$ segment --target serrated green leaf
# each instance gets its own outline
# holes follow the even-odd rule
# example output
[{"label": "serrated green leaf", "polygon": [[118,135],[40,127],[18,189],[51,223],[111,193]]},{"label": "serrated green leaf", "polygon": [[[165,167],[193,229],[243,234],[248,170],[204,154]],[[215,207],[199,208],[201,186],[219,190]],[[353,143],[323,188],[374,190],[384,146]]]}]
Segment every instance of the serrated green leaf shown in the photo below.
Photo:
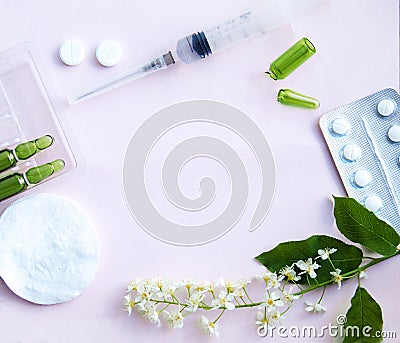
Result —
[{"label": "serrated green leaf", "polygon": [[383,339],[379,337],[375,337],[377,332],[382,332],[383,324],[382,312],[380,306],[364,288],[358,287],[351,301],[351,306],[346,314],[347,320],[344,326],[344,331],[346,335],[342,343],[351,343],[355,342],[360,343],[372,343],[381,342]]},{"label": "serrated green leaf", "polygon": [[[279,272],[280,269],[288,265],[292,265],[300,260],[306,260],[311,257],[314,258],[318,256],[318,249],[333,248],[338,250],[333,254],[330,257],[335,267],[341,269],[343,274],[358,268],[362,261],[362,251],[353,245],[349,245],[338,239],[329,236],[321,235],[314,235],[305,240],[297,241],[292,241],[281,243],[273,249],[263,253],[255,258],[268,269],[273,272]],[[317,276],[316,280],[320,283],[333,279],[331,273],[333,269],[328,260],[317,259],[317,263],[322,266],[316,270]],[[298,283],[307,284],[306,275],[302,275],[302,279]]]},{"label": "serrated green leaf", "polygon": [[396,231],[388,224],[379,218],[373,213],[360,204],[355,199],[340,197],[334,197],[335,203],[334,210],[334,214],[337,226],[340,232],[351,241],[362,244],[364,246],[384,256],[390,256],[397,252],[397,247],[400,242],[400,238]]}]

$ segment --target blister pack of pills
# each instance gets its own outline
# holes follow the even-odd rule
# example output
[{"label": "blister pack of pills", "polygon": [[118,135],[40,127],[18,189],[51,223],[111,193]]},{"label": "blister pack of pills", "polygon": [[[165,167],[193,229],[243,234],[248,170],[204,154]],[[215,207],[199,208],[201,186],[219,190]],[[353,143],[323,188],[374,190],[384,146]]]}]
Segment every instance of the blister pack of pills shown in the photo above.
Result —
[{"label": "blister pack of pills", "polygon": [[349,196],[355,199],[383,220],[392,225],[400,234],[400,95],[393,89],[385,89],[378,92],[334,110],[323,115],[320,120],[320,126],[325,139],[345,188]]},{"label": "blister pack of pills", "polygon": [[20,198],[31,194],[39,189],[50,180],[71,170],[77,166],[76,160],[65,134],[65,123],[62,118],[62,112],[57,103],[55,94],[50,85],[35,48],[31,43],[25,43],[0,53],[0,213],[12,202]]}]

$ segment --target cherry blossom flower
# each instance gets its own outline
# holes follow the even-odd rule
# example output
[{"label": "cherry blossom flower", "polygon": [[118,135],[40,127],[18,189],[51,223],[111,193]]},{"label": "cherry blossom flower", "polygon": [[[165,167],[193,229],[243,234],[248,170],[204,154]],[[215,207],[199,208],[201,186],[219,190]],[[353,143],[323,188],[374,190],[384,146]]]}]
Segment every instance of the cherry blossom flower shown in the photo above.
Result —
[{"label": "cherry blossom flower", "polygon": [[202,316],[199,322],[199,326],[203,333],[210,336],[214,335],[217,337],[219,337],[219,333],[218,331],[219,327],[217,323],[209,321],[208,317]]},{"label": "cherry blossom flower", "polygon": [[212,300],[211,305],[214,308],[212,309],[225,308],[228,310],[232,310],[236,307],[235,306],[232,301],[234,300],[234,294],[230,293],[229,295],[226,291],[221,291],[216,299]]},{"label": "cherry blossom flower", "polygon": [[313,262],[311,258],[308,258],[307,261],[303,261],[301,260],[296,263],[297,267],[304,271],[298,274],[301,275],[305,273],[306,273],[312,278],[316,278],[317,274],[316,275],[315,269],[321,268],[320,267],[320,265],[315,262]]},{"label": "cherry blossom flower", "polygon": [[327,310],[328,309],[321,305],[321,303],[317,302],[318,303],[313,303],[307,300],[305,304],[308,306],[305,309],[306,312],[315,312],[313,313],[326,312]]},{"label": "cherry blossom flower", "polygon": [[329,258],[329,256],[337,251],[337,249],[333,248],[327,248],[323,249],[319,249],[318,251],[318,255],[320,255],[316,258],[322,258],[320,259],[325,260]]},{"label": "cherry blossom flower", "polygon": [[170,311],[165,311],[164,314],[164,318],[167,326],[171,328],[180,329],[183,327],[184,323],[184,319],[179,307],[175,308],[169,312]]},{"label": "cherry blossom flower", "polygon": [[336,269],[334,272],[330,272],[330,273],[334,278],[335,283],[339,284],[338,285],[338,289],[342,288],[341,287],[341,285],[343,278],[343,277],[344,276],[340,275],[341,271],[340,269]]}]

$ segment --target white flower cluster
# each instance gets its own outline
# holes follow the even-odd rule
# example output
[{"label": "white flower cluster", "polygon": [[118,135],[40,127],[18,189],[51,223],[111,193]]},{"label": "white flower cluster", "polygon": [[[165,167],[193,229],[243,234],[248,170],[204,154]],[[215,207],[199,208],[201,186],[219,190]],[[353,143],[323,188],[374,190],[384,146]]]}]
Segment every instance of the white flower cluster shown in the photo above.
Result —
[{"label": "white flower cluster", "polygon": [[[306,290],[298,285],[298,281],[307,281],[309,286],[318,285],[317,279],[317,271],[321,266],[316,260],[328,260],[332,268],[332,282],[336,283],[340,289],[343,278],[339,269],[334,266],[330,256],[336,252],[335,248],[318,249],[318,256],[313,259],[300,260],[289,266],[285,266],[277,273],[266,270],[255,278],[265,283],[263,300],[253,303],[246,288],[251,281],[247,279],[236,281],[221,279],[217,282],[196,282],[192,279],[187,277],[182,280],[173,280],[166,278],[155,277],[150,279],[135,279],[129,285],[124,300],[124,307],[130,316],[134,310],[149,322],[160,326],[162,318],[166,326],[177,329],[183,328],[185,317],[200,310],[211,312],[215,310],[219,312],[215,319],[211,320],[202,314],[199,319],[199,328],[207,335],[219,336],[219,327],[217,322],[226,310],[230,311],[238,308],[257,307],[256,324],[264,330],[268,330],[269,325],[278,323],[283,316],[290,308],[294,301],[302,297]],[[316,303],[307,301],[305,311],[317,313],[327,311],[321,303],[324,293]],[[298,286],[298,292],[293,291],[294,286]],[[302,275],[307,278],[302,280]],[[315,280],[313,285],[310,280]]]},{"label": "white flower cluster", "polygon": [[[259,310],[256,316],[256,325],[262,327],[263,331],[267,331],[269,325],[278,323],[284,313],[288,311],[294,301],[298,299],[302,294],[302,290],[299,286],[299,292],[293,294],[293,285],[287,291],[286,287],[289,282],[296,285],[301,279],[301,275],[305,274],[309,284],[311,286],[309,279],[314,279],[318,276],[316,270],[322,266],[316,262],[318,259],[327,260],[333,265],[330,256],[338,250],[334,248],[318,249],[318,255],[315,259],[309,258],[306,260],[299,260],[291,265],[281,268],[278,274],[266,270],[263,275],[258,275],[256,279],[264,280],[265,284],[264,297],[262,302],[258,307]],[[307,301],[305,311],[314,313],[323,312],[327,310],[321,303],[322,297],[315,303]],[[340,290],[342,278],[340,269],[335,268],[335,271],[330,273]]]},{"label": "white flower cluster", "polygon": [[199,322],[199,327],[205,334],[219,336],[217,321],[225,310],[233,310],[237,306],[242,306],[246,304],[250,301],[247,294],[246,287],[251,281],[247,279],[243,279],[238,281],[225,280],[221,279],[216,283],[207,282],[198,283],[187,277],[179,281],[157,277],[150,279],[135,279],[128,285],[127,294],[124,298],[124,307],[130,316],[135,308],[137,313],[149,322],[161,326],[161,317],[168,327],[179,329],[184,326],[184,320],[186,316],[201,309],[208,310],[220,310],[220,314],[215,320],[211,321],[205,316],[201,316]]},{"label": "white flower cluster", "polygon": [[[262,302],[258,307],[258,311],[256,315],[256,324],[266,330],[268,330],[268,326],[279,322],[282,317],[282,314],[287,312],[294,300],[300,299],[298,295],[293,294],[293,289],[292,285],[288,290],[286,289],[287,281],[282,286],[281,283],[286,277],[286,280],[297,281],[300,279],[297,275],[293,267],[286,266],[285,268],[281,269],[279,275],[266,270],[263,274],[255,276],[256,278],[265,282],[264,296]],[[287,309],[284,309],[285,305]]]}]

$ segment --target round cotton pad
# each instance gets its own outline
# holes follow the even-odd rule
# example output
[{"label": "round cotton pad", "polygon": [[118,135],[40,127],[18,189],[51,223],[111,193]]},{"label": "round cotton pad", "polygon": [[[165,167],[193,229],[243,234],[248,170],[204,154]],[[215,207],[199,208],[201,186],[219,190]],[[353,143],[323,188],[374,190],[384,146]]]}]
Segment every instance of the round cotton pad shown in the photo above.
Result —
[{"label": "round cotton pad", "polygon": [[87,216],[76,206],[60,197],[49,194],[39,194],[16,203],[9,207],[0,218],[0,275],[12,291],[20,297],[37,304],[54,304],[68,301],[80,295],[93,279],[98,267],[99,252],[96,234]]}]

